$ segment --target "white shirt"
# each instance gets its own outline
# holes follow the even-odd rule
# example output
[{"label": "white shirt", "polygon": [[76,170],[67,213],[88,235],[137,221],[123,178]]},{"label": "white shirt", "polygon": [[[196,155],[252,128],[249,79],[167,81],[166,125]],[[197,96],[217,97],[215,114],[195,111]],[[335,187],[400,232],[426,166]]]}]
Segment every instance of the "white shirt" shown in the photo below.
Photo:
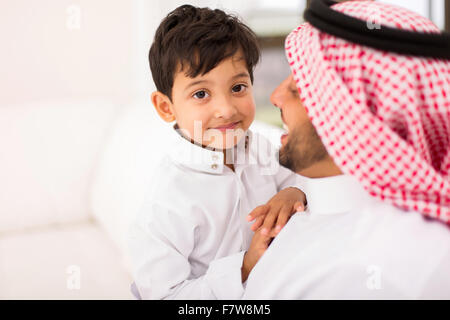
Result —
[{"label": "white shirt", "polygon": [[144,204],[131,228],[129,245],[135,283],[142,299],[240,299],[244,290],[241,279],[241,269],[244,252],[248,249],[253,233],[250,229],[251,223],[246,221],[246,216],[257,206],[265,203],[280,190],[289,186],[297,186],[296,181],[297,175],[280,166],[275,156],[276,151],[264,137],[247,131],[250,139],[243,138],[235,148],[235,172],[223,165],[223,151],[213,151],[193,144],[179,135],[175,130],[170,130],[171,150],[161,161],[152,186]]},{"label": "white shirt", "polygon": [[296,213],[273,241],[249,275],[243,299],[413,299],[450,298],[450,228],[441,222],[427,220],[420,213],[403,211],[369,196],[352,176],[342,175],[328,178],[312,179],[304,178],[303,187],[308,199],[308,209],[304,212]]}]

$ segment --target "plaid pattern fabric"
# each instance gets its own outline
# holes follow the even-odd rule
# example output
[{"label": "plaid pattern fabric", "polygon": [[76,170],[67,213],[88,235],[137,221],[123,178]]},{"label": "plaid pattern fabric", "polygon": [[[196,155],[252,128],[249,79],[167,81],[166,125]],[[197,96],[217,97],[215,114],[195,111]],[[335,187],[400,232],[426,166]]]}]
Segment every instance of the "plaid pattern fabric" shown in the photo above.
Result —
[{"label": "plaid pattern fabric", "polygon": [[[450,224],[450,61],[408,56],[381,51],[349,42],[324,33],[305,23],[300,26],[287,37],[285,45],[287,57],[303,103],[312,122],[328,151],[342,171],[357,178],[369,194],[403,209],[417,211]],[[383,25],[422,32],[440,32],[430,20],[408,10],[385,4],[371,1],[352,1],[333,5],[333,9],[366,21]]]}]

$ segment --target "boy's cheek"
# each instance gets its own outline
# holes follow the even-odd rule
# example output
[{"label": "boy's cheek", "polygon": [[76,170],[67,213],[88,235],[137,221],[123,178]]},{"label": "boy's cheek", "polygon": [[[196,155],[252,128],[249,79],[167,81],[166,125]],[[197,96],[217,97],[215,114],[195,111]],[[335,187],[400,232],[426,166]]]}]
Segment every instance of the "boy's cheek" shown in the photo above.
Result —
[{"label": "boy's cheek", "polygon": [[245,108],[243,108],[241,112],[244,116],[243,127],[244,130],[247,130],[255,119],[256,109],[255,111],[255,106],[254,104],[250,104]]},{"label": "boy's cheek", "polygon": [[248,109],[249,111],[249,116],[251,119],[251,123],[254,120],[256,112],[256,106],[252,98],[252,102]]}]

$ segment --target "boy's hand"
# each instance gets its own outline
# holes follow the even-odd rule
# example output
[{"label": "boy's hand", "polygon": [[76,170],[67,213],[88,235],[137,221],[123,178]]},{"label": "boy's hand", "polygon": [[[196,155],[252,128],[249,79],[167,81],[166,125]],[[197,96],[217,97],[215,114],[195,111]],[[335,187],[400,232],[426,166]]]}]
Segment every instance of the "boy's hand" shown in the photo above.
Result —
[{"label": "boy's hand", "polygon": [[241,270],[242,282],[245,282],[250,272],[268,247],[273,237],[267,235],[261,234],[261,227],[254,234],[250,245],[248,251],[245,253]]},{"label": "boy's hand", "polygon": [[257,229],[261,227],[261,233],[264,235],[269,235],[273,237],[277,235],[288,221],[292,214],[299,211],[304,211],[305,208],[306,198],[305,194],[297,188],[293,187],[288,187],[290,188],[283,189],[270,199],[267,204],[256,207],[247,217],[248,222],[249,221],[257,220],[251,225],[251,230],[255,231]]}]

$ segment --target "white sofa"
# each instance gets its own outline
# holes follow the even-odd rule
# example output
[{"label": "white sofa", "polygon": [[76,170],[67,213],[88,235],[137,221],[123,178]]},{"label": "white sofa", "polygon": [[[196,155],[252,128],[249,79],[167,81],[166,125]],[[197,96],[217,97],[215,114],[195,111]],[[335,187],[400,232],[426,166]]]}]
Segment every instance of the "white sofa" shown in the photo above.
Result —
[{"label": "white sofa", "polygon": [[[164,150],[163,136],[170,127],[159,119],[148,100],[122,106],[98,98],[88,101],[47,101],[26,105],[0,106],[0,299],[134,299],[129,289],[132,281],[126,245],[126,234],[128,226],[142,203],[158,154]],[[266,134],[274,143],[278,143],[280,131],[270,126],[255,122],[252,129]]]},{"label": "white sofa", "polygon": [[[22,105],[0,106],[0,299],[125,299],[132,298],[129,292],[130,275],[123,263],[123,256],[103,227],[96,219],[92,209],[92,183],[96,175],[95,170],[113,124],[121,107],[104,100],[94,99],[90,101],[48,101]],[[68,285],[73,276],[79,276],[79,288]],[[79,269],[75,275],[72,265]]]}]

